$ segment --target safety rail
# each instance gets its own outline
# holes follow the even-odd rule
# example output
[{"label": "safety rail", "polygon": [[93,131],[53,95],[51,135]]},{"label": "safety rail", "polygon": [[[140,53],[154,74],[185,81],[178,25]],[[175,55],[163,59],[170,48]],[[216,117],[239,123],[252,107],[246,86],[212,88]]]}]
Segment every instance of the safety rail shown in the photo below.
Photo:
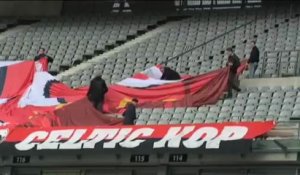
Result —
[{"label": "safety rail", "polygon": [[282,139],[300,139],[300,117],[299,120],[281,121],[280,121],[276,123],[276,127],[268,133],[266,134],[266,138],[267,140]]},{"label": "safety rail", "polygon": [[296,120],[292,119],[291,117],[289,121],[280,121],[276,122],[276,126],[270,131],[264,135],[253,140],[252,151],[255,152],[281,152],[285,153],[300,152],[299,142],[300,138],[300,115],[299,118],[295,118]]},{"label": "safety rail", "polygon": [[[299,62],[300,56],[300,50],[280,50],[276,51],[265,51],[264,53],[264,57],[262,65],[262,69],[260,73],[260,77],[265,77],[268,75],[272,75],[266,73],[268,68],[268,63],[273,64],[274,64],[275,71],[275,75],[278,77],[287,76],[296,76],[300,74],[300,60]],[[288,70],[289,66],[288,67],[289,63],[291,66],[289,67],[294,67],[293,72],[289,72]],[[272,61],[268,62],[269,58],[271,58],[270,60]],[[290,60],[290,58],[295,58],[293,59],[295,60]],[[296,56],[295,54],[293,55],[292,53],[296,53]],[[288,57],[290,57],[289,58],[285,58]]]},{"label": "safety rail", "polygon": [[161,64],[166,64],[168,62],[180,57],[201,47],[203,47],[210,43],[227,35],[230,33],[235,32],[237,30],[247,26],[247,25],[251,24],[257,20],[256,18],[252,20],[243,24],[228,31],[213,38],[201,44],[191,48],[179,54],[168,59],[164,62]]}]

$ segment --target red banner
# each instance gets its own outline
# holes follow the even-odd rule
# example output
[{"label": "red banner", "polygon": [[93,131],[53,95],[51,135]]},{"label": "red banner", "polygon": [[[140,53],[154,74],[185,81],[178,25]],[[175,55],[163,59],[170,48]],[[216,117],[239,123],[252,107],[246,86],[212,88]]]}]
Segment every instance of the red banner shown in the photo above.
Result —
[{"label": "red banner", "polygon": [[179,148],[182,144],[184,148],[189,149],[198,148],[205,145],[205,149],[219,149],[221,142],[228,141],[232,141],[245,139],[249,140],[264,134],[275,127],[275,123],[271,121],[269,122],[251,122],[212,124],[199,124],[173,125],[125,126],[110,126],[88,127],[67,127],[47,128],[43,129],[39,128],[13,128],[15,129],[4,128],[0,129],[0,137],[4,143],[14,143],[15,148],[19,151],[40,150],[59,150],[94,149],[96,144],[100,144],[102,149],[111,149],[116,148],[116,146],[123,148],[136,148],[140,147],[142,143],[152,141],[151,145],[153,149],[166,148]]}]

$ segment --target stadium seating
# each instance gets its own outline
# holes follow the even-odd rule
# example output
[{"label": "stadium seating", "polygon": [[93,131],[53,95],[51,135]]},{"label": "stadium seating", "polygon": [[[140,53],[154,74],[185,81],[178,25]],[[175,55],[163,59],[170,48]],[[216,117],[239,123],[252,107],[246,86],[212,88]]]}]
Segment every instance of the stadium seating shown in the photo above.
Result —
[{"label": "stadium seating", "polygon": [[17,20],[12,18],[3,18],[1,19],[0,20],[0,32],[2,32],[6,30],[10,27],[17,25]]},{"label": "stadium seating", "polygon": [[215,105],[211,105],[203,106],[198,108],[194,107],[163,109],[143,109],[138,111],[139,115],[137,122],[137,124],[170,124],[175,122],[184,124],[189,123],[204,123],[226,122],[231,121],[235,122],[244,121],[266,121],[270,120],[285,121],[289,121],[291,117],[296,118],[300,118],[300,96],[299,89],[292,86],[283,87],[279,86],[276,86],[272,88],[266,86],[261,88],[253,87],[249,87],[243,90],[244,92],[238,94],[236,98],[221,100]]},{"label": "stadium seating", "polygon": [[[87,85],[89,79],[98,74],[103,75],[107,82],[112,83],[119,81],[131,75],[155,64],[161,63],[172,57],[177,55],[195,46],[210,40],[213,38],[255,19],[255,21],[215,40],[178,58],[168,62],[167,65],[174,68],[180,73],[193,75],[207,72],[224,66],[227,58],[223,51],[230,46],[234,46],[236,54],[242,59],[245,54],[248,58],[251,50],[249,41],[253,40],[255,35],[257,36],[257,45],[261,53],[261,59],[263,60],[265,48],[270,48],[275,50],[275,44],[280,43],[285,38],[274,40],[274,33],[279,33],[288,27],[290,23],[294,23],[299,21],[299,17],[289,17],[289,14],[285,8],[280,9],[270,8],[268,12],[254,11],[217,12],[212,14],[206,13],[199,15],[195,15],[190,18],[176,22],[167,30],[162,31],[152,38],[143,40],[142,42],[138,43],[131,47],[117,53],[113,56],[105,59],[100,63],[90,65],[88,69],[80,70],[75,74],[71,78],[67,76],[61,79],[72,86]],[[260,76],[262,70],[262,64],[265,62],[261,61],[255,76]],[[80,82],[73,82],[72,79],[81,80]],[[269,43],[274,44],[271,48]],[[286,42],[290,41],[286,38]],[[265,71],[269,72],[269,68]]]},{"label": "stadium seating", "polygon": [[75,61],[82,61],[85,55],[89,56],[93,56],[96,51],[104,51],[106,47],[116,45],[118,41],[123,41],[127,40],[127,37],[137,35],[138,30],[139,31],[147,30],[148,25],[155,25],[159,20],[163,20],[163,16],[153,14],[151,15],[136,16],[132,15],[98,16],[91,15],[71,16],[67,16],[55,18],[46,18],[39,22],[31,25],[30,28],[23,32],[20,32],[15,35],[10,36],[0,41],[0,60],[32,59],[36,54],[39,48],[43,47],[49,50],[47,54],[54,58],[54,61],[50,68],[51,71],[59,71],[60,66],[72,66]]},{"label": "stadium seating", "polygon": [[[245,41],[256,39],[258,47],[261,53],[261,61],[255,76],[261,76],[274,77],[279,76],[279,69],[275,70],[272,74],[267,74],[275,68],[268,65],[269,60],[263,61],[265,58],[264,52],[267,51],[275,52],[281,50],[297,50],[299,44],[297,40],[298,33],[299,17],[291,16],[282,9],[278,10],[271,8],[269,12],[248,14],[243,17],[243,12],[238,12],[234,14],[228,13],[214,13],[212,16],[208,15],[195,16],[178,22],[168,31],[161,32],[155,37],[136,44],[133,48],[127,49],[115,55],[115,58],[108,58],[97,64],[91,64],[90,68],[69,77],[63,77],[63,81],[74,86],[87,85],[90,78],[98,74],[102,74],[104,78],[110,82],[115,82],[132,75],[135,72],[140,71],[156,63],[160,63],[173,56],[177,55],[185,50],[209,40],[250,20],[256,18],[256,22],[248,25],[224,36],[203,47],[186,54],[174,61],[168,62],[167,65],[172,67],[181,73],[186,73],[194,75],[207,72],[224,66],[226,62],[226,56],[222,52],[229,46],[235,46],[235,51],[239,57],[249,57],[250,51],[250,43]],[[300,112],[298,89],[293,87],[279,87],[265,87],[260,88],[254,87],[249,87],[232,99],[221,100],[215,105],[204,106],[197,108],[193,107],[169,109],[139,109],[136,124],[140,125],[147,124],[167,124],[210,123],[231,121],[235,122],[242,121],[266,121],[270,120],[285,121],[289,121],[290,117],[299,118]],[[295,51],[289,54],[291,60],[297,60]],[[75,83],[71,79],[82,80]],[[274,61],[272,65],[276,65],[279,61]],[[239,16],[241,20],[236,20]],[[283,33],[276,37],[278,33]],[[258,38],[253,38],[255,34]]]},{"label": "stadium seating", "polygon": [[[88,85],[92,77],[100,74],[109,84],[119,81],[147,68],[164,61],[196,46],[203,43],[208,43],[171,61],[166,64],[184,74],[199,74],[224,67],[227,60],[224,50],[228,47],[233,46],[238,57],[249,57],[251,49],[249,40],[256,39],[261,55],[261,61],[256,72],[256,76],[262,76],[275,77],[280,75],[278,66],[279,58],[277,52],[281,50],[298,50],[300,46],[300,39],[299,16],[291,15],[287,8],[270,8],[265,11],[239,11],[223,11],[212,13],[204,12],[198,15],[193,15],[189,18],[171,23],[166,29],[159,32],[154,36],[137,43],[128,49],[124,49],[119,52],[96,63],[89,63],[88,68],[78,70],[71,76],[64,76],[60,79],[73,87]],[[115,45],[118,40],[126,40],[128,35],[134,35],[140,30],[145,30],[149,24],[154,24],[165,17],[163,15],[143,16],[130,16],[108,16],[91,17],[87,16],[74,18],[69,16],[59,19],[46,19],[39,23],[32,25],[29,30],[16,36],[12,36],[0,41],[0,51],[4,56],[0,56],[0,60],[14,60],[19,58],[7,55],[27,55],[28,60],[33,57],[40,46],[49,48],[49,55],[55,58],[50,70],[58,71],[60,65],[71,66],[75,61],[84,59],[84,55],[93,55],[98,50],[105,50],[108,45]],[[232,121],[264,121],[269,120],[288,121],[292,117],[300,117],[300,96],[296,87],[278,87],[273,88],[267,87],[249,87],[245,89],[234,98],[219,101],[216,105],[204,106],[197,108],[193,107],[169,109],[138,109],[138,118],[135,124],[169,124],[206,123]],[[296,51],[292,51],[280,60],[286,59],[298,61]],[[291,60],[286,67],[291,72],[296,72],[296,67]],[[229,33],[225,33],[247,23],[248,24]],[[269,53],[265,59],[264,51]],[[214,39],[217,35],[222,37]]]}]

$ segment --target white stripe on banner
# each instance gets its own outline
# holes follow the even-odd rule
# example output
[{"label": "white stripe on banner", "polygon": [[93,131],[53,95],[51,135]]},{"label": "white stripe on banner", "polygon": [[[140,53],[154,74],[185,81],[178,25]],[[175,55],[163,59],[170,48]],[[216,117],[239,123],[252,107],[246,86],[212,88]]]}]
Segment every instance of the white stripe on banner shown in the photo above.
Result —
[{"label": "white stripe on banner", "polygon": [[23,95],[18,104],[19,107],[24,107],[28,105],[39,106],[54,106],[60,104],[57,99],[58,98],[46,98],[44,95],[44,89],[47,82],[51,80],[55,80],[56,78],[51,75],[47,72],[36,72],[34,76],[34,79],[32,84],[26,91]]},{"label": "white stripe on banner", "polygon": [[23,61],[0,61],[0,67],[9,66],[15,64],[17,64]]},{"label": "white stripe on banner", "polygon": [[0,105],[7,103],[8,99],[4,98],[0,98]]},{"label": "white stripe on banner", "polygon": [[157,67],[155,66],[151,67],[141,73],[148,76],[148,79],[129,78],[127,78],[115,84],[129,87],[143,88],[151,86],[160,85],[166,84],[173,83],[181,81],[182,80],[171,80],[173,81],[167,80],[160,80],[161,76],[162,78],[162,73],[160,69]]},{"label": "white stripe on banner", "polygon": [[161,80],[150,78],[149,78],[145,80],[138,79],[134,78],[129,78],[125,79],[115,84],[129,87],[133,87],[140,88],[147,87],[157,85],[161,85],[166,84],[173,83],[181,81],[182,80],[176,80],[172,81],[166,80]]},{"label": "white stripe on banner", "polygon": [[161,71],[158,67],[154,66],[152,67],[151,67],[142,72],[142,73],[147,75],[147,76],[152,78],[155,79],[159,79],[161,78],[163,73]]}]

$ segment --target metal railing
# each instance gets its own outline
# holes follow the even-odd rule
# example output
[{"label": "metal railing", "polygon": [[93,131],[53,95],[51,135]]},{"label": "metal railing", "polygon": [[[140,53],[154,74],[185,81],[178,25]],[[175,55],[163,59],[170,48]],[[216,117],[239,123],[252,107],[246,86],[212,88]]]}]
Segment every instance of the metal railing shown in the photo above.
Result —
[{"label": "metal railing", "polygon": [[[271,62],[270,60],[270,63],[274,64],[274,68],[276,73],[275,75],[278,77],[287,76],[296,76],[300,74],[300,59],[300,50],[281,50],[277,51],[268,51],[264,52],[264,57],[262,65],[262,69],[260,77],[265,77],[271,75],[266,73],[268,66],[267,68],[269,58],[274,59],[275,62]],[[289,72],[289,67],[294,67],[293,69],[294,71],[293,72]],[[296,55],[292,55],[292,53],[296,53]],[[295,60],[291,60],[291,58],[295,58]],[[290,58],[285,58],[288,57]]]},{"label": "metal railing", "polygon": [[201,44],[186,50],[179,54],[168,59],[164,62],[161,64],[165,64],[170,61],[174,60],[182,56],[199,48],[204,47],[208,44],[229,34],[236,31],[237,30],[247,26],[247,25],[251,24],[257,20],[255,19],[252,20],[230,30],[211,39]]},{"label": "metal railing", "polygon": [[[216,54],[221,52],[221,51],[225,52],[225,50],[221,50],[214,53],[213,54],[214,50],[212,50],[213,46],[213,44],[219,40],[223,40],[219,42],[227,42],[228,47],[231,47],[235,45],[235,44],[232,38],[232,40],[228,40],[228,38],[230,38],[232,34],[240,29],[244,29],[245,30],[247,26],[253,24],[257,20],[256,18],[239,26],[233,28],[202,43],[198,45],[186,47],[183,51],[175,56],[167,58],[160,64],[163,64],[176,69],[179,73],[187,73],[189,72],[191,74],[198,73],[201,66],[204,69],[208,69],[206,70],[201,70],[201,72],[205,72],[210,70],[205,66],[201,63],[207,64],[205,63],[215,60],[217,65],[211,65],[216,69],[221,68],[223,65],[223,55],[222,58],[219,56],[225,53],[218,54]],[[250,36],[254,36],[254,31],[251,30]],[[190,55],[194,55],[194,59],[190,59]],[[219,57],[214,59],[214,56],[218,56]],[[188,59],[185,59],[186,56]],[[192,53],[195,52],[196,54]]]},{"label": "metal railing", "polygon": [[195,9],[197,10],[201,9],[202,10],[209,9],[207,10],[218,9],[235,9],[239,8],[244,9],[242,8],[247,8],[251,7],[252,8],[257,7],[261,7],[262,5],[262,1],[243,1],[245,0],[237,1],[233,1],[229,0],[225,1],[205,0],[189,0],[185,1],[181,0],[176,0],[175,2],[175,6],[180,9],[183,10]]},{"label": "metal railing", "polygon": [[276,127],[268,133],[267,134],[267,138],[268,140],[281,139],[295,139],[300,140],[300,115],[298,120],[298,117],[297,120],[285,121],[281,121],[276,123]]}]

